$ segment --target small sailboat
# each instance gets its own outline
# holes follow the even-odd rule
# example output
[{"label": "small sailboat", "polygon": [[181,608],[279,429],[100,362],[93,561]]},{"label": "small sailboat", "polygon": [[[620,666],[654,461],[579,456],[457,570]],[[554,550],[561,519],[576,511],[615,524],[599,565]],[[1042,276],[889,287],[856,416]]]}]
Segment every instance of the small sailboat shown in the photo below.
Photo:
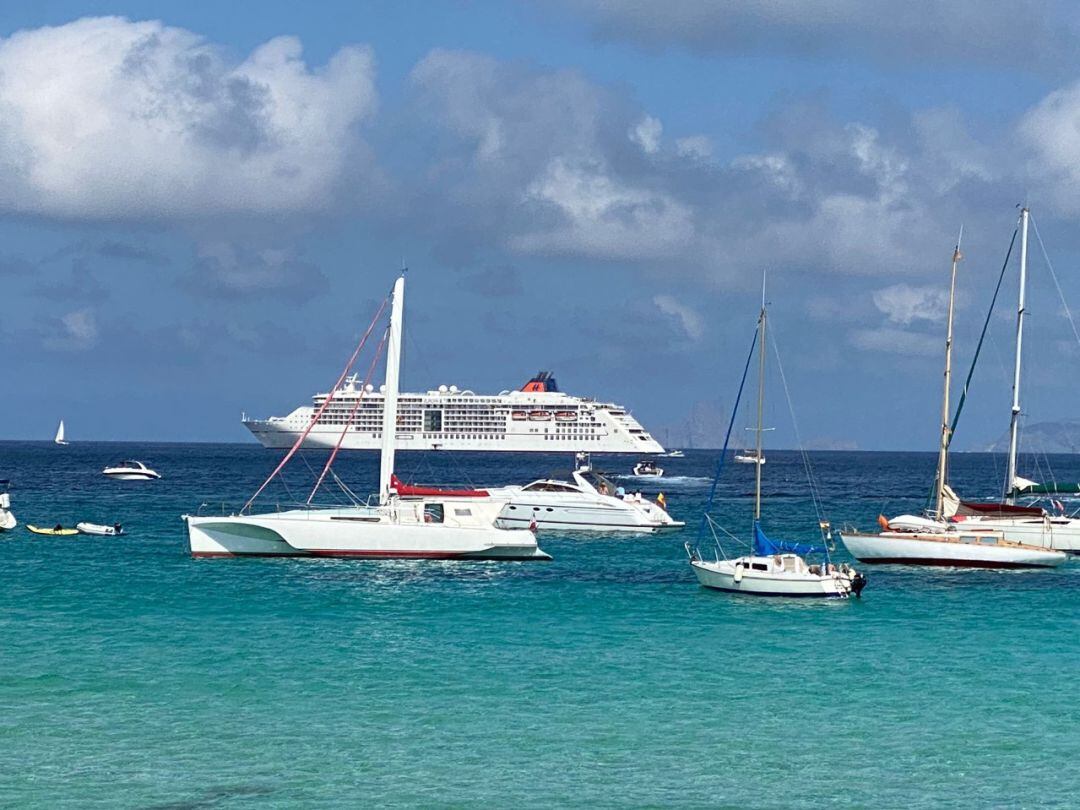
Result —
[{"label": "small sailboat", "polygon": [[[829,559],[828,546],[769,539],[761,527],[762,501],[762,464],[757,464],[756,471],[754,517],[752,527],[753,536],[750,554],[733,559],[721,556],[723,548],[716,541],[717,555],[713,561],[703,559],[697,546],[687,542],[685,546],[691,566],[701,585],[712,589],[758,596],[837,598],[859,597],[867,581],[866,577],[846,564],[838,566]],[[756,343],[759,353],[756,457],[762,458],[763,411],[765,384],[765,355],[767,310],[763,290],[763,295],[757,330],[747,361],[728,432],[729,438]],[[703,519],[703,525],[715,526],[708,513],[715,496],[717,482],[727,449],[725,440],[725,448],[718,461],[717,472]],[[823,563],[809,564],[802,555],[824,554]],[[819,527],[824,535],[829,524],[819,517]]]},{"label": "small sailboat", "polygon": [[[958,240],[952,259],[945,351],[944,389],[934,507],[924,516],[904,515],[889,520],[879,515],[881,531],[877,534],[854,532],[841,535],[842,541],[850,553],[860,561],[870,564],[892,563],[914,565],[983,568],[1042,568],[1060,565],[1067,558],[1063,552],[1011,540],[990,521],[983,524],[951,522],[947,504],[956,499],[948,484],[949,449],[954,423],[950,421],[950,395],[952,364],[953,323],[957,266],[962,257]],[[1020,408],[1014,405],[1013,445],[1015,450],[1015,420]],[[1014,472],[1015,457],[1011,456],[1010,474]]]},{"label": "small sailboat", "polygon": [[55,435],[54,442],[57,445],[67,445],[68,443],[65,439],[65,430],[64,421],[60,419],[57,430]]},{"label": "small sailboat", "polygon": [[0,480],[0,531],[6,531],[16,528],[17,521],[14,515],[10,510],[9,480]]}]

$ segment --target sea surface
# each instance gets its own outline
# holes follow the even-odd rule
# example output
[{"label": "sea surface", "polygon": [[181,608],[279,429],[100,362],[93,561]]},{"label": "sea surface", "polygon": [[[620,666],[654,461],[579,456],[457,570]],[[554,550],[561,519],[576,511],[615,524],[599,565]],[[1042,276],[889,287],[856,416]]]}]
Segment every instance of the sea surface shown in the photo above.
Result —
[{"label": "sea surface", "polygon": [[[281,457],[254,445],[0,443],[0,478],[10,478],[18,529],[0,536],[0,806],[210,808],[352,806],[1075,807],[1080,805],[1080,560],[1053,571],[1013,572],[873,568],[862,600],[810,602],[725,595],[698,587],[682,545],[696,536],[717,452],[691,450],[684,459],[663,459],[663,480],[620,479],[626,488],[665,494],[671,512],[689,525],[681,533],[656,536],[541,535],[552,563],[190,559],[181,514],[242,504]],[[933,474],[933,453],[811,453],[823,513],[837,526],[874,527],[876,516],[922,509]],[[570,464],[567,457],[526,454],[467,455],[399,454],[399,473],[420,483],[522,483]],[[800,454],[772,452],[765,467],[765,528],[775,536],[813,540],[817,521]],[[753,466],[725,468],[715,511],[726,530],[746,538],[752,510]],[[956,454],[952,480],[966,496],[993,496],[1005,472],[1002,456]],[[42,538],[22,526],[79,522],[124,523],[126,537]],[[272,483],[264,505],[306,498],[322,455],[292,465],[287,488]],[[340,475],[357,493],[375,490],[378,455],[354,452],[336,465]],[[143,459],[165,476],[153,483],[116,483],[99,474],[109,461]],[[1080,480],[1080,457],[1044,458],[1059,480]],[[602,457],[596,466],[626,474],[634,458]]]}]

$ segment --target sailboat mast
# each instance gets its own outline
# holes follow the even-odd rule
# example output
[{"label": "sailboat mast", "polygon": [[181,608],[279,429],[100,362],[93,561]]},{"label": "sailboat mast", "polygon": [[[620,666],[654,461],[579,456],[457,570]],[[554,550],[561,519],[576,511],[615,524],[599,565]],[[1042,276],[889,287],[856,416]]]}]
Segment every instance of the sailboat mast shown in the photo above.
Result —
[{"label": "sailboat mast", "polygon": [[937,477],[935,516],[940,521],[943,516],[943,504],[948,478],[948,449],[950,441],[950,397],[952,366],[952,355],[955,289],[958,263],[962,258],[960,247],[962,228],[952,258],[951,277],[948,303],[947,326],[941,432]]},{"label": "sailboat mast", "polygon": [[761,512],[761,493],[763,448],[762,444],[763,424],[763,408],[765,384],[765,351],[766,329],[765,285],[763,280],[762,305],[759,318],[759,384],[757,414],[756,441],[756,461],[755,504],[754,521],[760,520]]},{"label": "sailboat mast", "polygon": [[1005,497],[1007,501],[1012,502],[1011,494],[1017,475],[1018,427],[1020,412],[1020,392],[1023,328],[1025,311],[1029,210],[1025,206],[1021,211],[1021,238],[1020,273],[1014,373],[1012,392],[1013,396],[1011,411],[1008,465],[1005,486]]},{"label": "sailboat mast", "polygon": [[391,479],[394,469],[396,442],[397,412],[401,350],[404,287],[405,279],[403,274],[396,280],[392,294],[392,303],[388,338],[380,465],[380,481],[379,496],[381,505],[389,502]]}]

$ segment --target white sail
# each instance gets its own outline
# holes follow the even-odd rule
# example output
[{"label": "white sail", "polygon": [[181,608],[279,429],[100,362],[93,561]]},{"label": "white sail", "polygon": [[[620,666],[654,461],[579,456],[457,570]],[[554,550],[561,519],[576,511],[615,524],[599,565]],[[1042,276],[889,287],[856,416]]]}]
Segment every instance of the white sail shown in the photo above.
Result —
[{"label": "white sail", "polygon": [[65,440],[65,429],[63,420],[61,419],[58,426],[54,441],[57,445],[64,445],[68,443]]}]

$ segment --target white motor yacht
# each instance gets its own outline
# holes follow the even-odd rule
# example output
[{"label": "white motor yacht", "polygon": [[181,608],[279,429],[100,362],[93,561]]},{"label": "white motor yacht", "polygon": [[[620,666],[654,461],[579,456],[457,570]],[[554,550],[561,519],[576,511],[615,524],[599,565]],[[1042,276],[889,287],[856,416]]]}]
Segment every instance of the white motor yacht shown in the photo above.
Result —
[{"label": "white motor yacht", "polygon": [[662,494],[654,503],[639,492],[629,493],[592,469],[586,454],[579,454],[576,466],[569,481],[553,478],[538,480],[524,486],[489,487],[470,490],[445,490],[413,486],[394,480],[395,491],[402,497],[429,496],[456,497],[455,505],[477,501],[497,503],[499,507],[497,521],[498,526],[560,531],[650,533],[682,528],[685,524],[672,518],[661,504]]},{"label": "white motor yacht", "polygon": [[10,510],[10,496],[8,492],[9,480],[0,480],[0,531],[5,531],[13,529],[17,526],[17,521],[14,515]]},{"label": "white motor yacht", "polygon": [[148,467],[143,462],[135,460],[124,460],[113,466],[108,467],[102,470],[102,474],[115,480],[134,481],[143,481],[160,479],[161,475]]},{"label": "white motor yacht", "polygon": [[[266,483],[239,514],[223,517],[185,515],[192,556],[205,557],[249,555],[260,556],[310,556],[362,558],[544,560],[551,558],[538,548],[534,533],[526,529],[503,529],[495,526],[500,502],[456,503],[453,498],[431,497],[403,500],[392,488],[395,453],[395,440],[403,316],[404,274],[395,283],[391,298],[383,414],[379,496],[377,504],[326,508],[301,508],[258,514],[244,514]],[[275,475],[303,443],[308,434],[302,433],[276,471]],[[345,377],[363,345],[362,340],[341,379]],[[347,421],[341,431],[349,430]]]}]

